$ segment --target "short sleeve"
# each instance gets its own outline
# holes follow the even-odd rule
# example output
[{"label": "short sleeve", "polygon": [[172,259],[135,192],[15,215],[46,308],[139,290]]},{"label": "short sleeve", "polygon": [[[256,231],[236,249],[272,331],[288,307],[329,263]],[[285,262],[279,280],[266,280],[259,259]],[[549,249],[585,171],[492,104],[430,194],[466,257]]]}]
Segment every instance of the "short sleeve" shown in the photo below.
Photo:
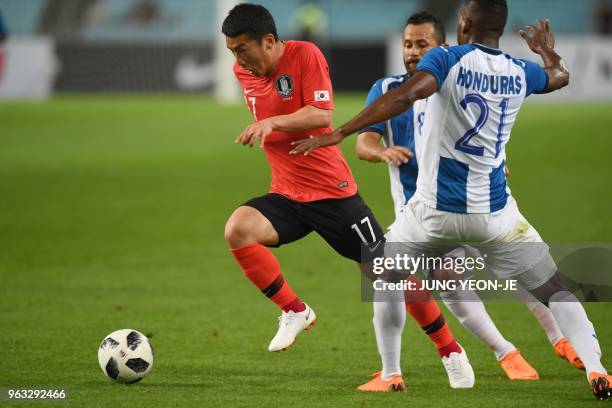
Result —
[{"label": "short sleeve", "polygon": [[438,90],[442,86],[452,66],[451,65],[448,51],[441,47],[435,47],[428,52],[421,60],[418,64],[416,70],[419,71],[427,72],[434,76],[437,82]]},{"label": "short sleeve", "polygon": [[427,72],[434,76],[437,82],[437,88],[440,90],[450,71],[465,55],[473,51],[475,48],[473,44],[463,44],[465,45],[446,47],[436,47],[431,49],[421,60],[417,66],[416,71]]},{"label": "short sleeve", "polygon": [[547,74],[545,70],[537,64],[531,61],[525,60],[520,60],[523,66],[525,72],[526,80],[526,97],[534,93],[538,94],[543,92],[547,89],[549,79]]},{"label": "short sleeve", "polygon": [[[377,81],[370,90],[366,99],[365,106],[366,107],[382,96],[382,92],[381,81]],[[386,122],[382,122],[370,126],[359,131],[359,133],[370,132],[375,132],[383,135],[386,131]]]},{"label": "short sleeve", "polygon": [[301,56],[301,68],[302,76],[301,80],[302,94],[304,105],[309,105],[326,110],[334,110],[332,86],[328,65],[321,51],[313,44],[307,42],[308,46],[304,47]]}]

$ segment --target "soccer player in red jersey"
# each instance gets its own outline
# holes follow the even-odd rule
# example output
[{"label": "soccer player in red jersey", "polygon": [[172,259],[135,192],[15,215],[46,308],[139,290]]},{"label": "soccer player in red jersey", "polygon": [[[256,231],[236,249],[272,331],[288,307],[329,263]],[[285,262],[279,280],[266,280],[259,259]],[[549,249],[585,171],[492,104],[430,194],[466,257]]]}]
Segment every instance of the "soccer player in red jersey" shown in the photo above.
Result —
[{"label": "soccer player in red jersey", "polygon": [[295,160],[288,154],[292,141],[314,134],[325,133],[331,129],[333,107],[331,82],[326,61],[316,46],[312,43],[296,41],[279,41],[273,18],[264,7],[251,4],[241,4],[232,9],[223,24],[222,30],[226,37],[227,46],[235,56],[234,72],[243,87],[244,97],[255,121],[240,134],[236,142],[247,146],[261,145],[272,170],[271,188],[268,194],[250,200],[234,211],[226,225],[225,236],[234,256],[246,275],[260,290],[283,310],[278,332],[269,345],[269,351],[279,351],[290,346],[299,332],[315,322],[315,312],[300,300],[282,276],[279,263],[267,247],[275,247],[298,240],[313,231],[317,232],[337,251],[344,256],[360,261],[362,248],[357,231],[366,243],[375,243],[379,248],[383,234],[370,210],[358,194],[354,178],[339,148],[322,149],[318,154],[305,159]]},{"label": "soccer player in red jersey", "polygon": [[[244,97],[255,121],[240,134],[235,142],[249,146],[260,144],[272,169],[272,182],[269,194],[249,200],[235,210],[226,224],[225,237],[233,255],[247,277],[282,310],[278,332],[269,345],[269,351],[280,351],[291,346],[299,332],[310,327],[315,321],[315,312],[299,298],[284,279],[278,262],[268,247],[276,247],[301,239],[314,230],[342,256],[356,261],[366,275],[371,277],[371,259],[383,255],[384,235],[372,212],[358,193],[356,183],[340,149],[336,146],[320,149],[307,156],[290,156],[291,142],[313,135],[328,133],[332,130],[332,88],[328,66],[320,50],[313,43],[298,41],[279,41],[273,17],[264,7],[252,4],[240,4],[230,11],[222,26],[228,48],[236,58],[234,71],[243,88]],[[420,302],[411,302],[409,311],[435,344],[441,356],[461,351],[434,300],[428,298]],[[380,375],[380,391],[404,388],[399,367],[390,367]]]}]

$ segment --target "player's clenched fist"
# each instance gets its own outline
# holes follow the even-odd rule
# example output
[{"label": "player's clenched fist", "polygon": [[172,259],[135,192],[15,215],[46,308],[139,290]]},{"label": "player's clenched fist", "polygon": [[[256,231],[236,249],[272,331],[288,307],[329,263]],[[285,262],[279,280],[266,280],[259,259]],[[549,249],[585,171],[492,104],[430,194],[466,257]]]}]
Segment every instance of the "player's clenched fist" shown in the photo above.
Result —
[{"label": "player's clenched fist", "polygon": [[269,120],[261,120],[250,125],[243,131],[235,141],[235,143],[239,144],[246,145],[253,147],[255,143],[259,138],[261,147],[263,145],[265,137],[271,133],[274,130],[272,124]]}]

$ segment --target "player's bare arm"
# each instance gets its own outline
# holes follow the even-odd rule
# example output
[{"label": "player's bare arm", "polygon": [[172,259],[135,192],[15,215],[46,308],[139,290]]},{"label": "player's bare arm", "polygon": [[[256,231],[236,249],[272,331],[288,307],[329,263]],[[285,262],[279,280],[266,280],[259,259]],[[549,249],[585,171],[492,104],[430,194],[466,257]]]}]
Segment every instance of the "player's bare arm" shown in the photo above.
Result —
[{"label": "player's bare arm", "polygon": [[294,147],[289,154],[302,154],[306,155],[319,147],[323,147],[340,143],[346,137],[359,130],[391,118],[403,112],[411,107],[417,100],[426,98],[436,92],[438,85],[435,78],[432,74],[425,72],[418,72],[402,85],[379,98],[358,114],[351,120],[338,128],[332,133],[300,140],[292,143]]},{"label": "player's bare arm", "polygon": [[406,146],[394,146],[386,147],[381,145],[380,142],[382,136],[376,132],[363,132],[358,135],[356,147],[356,154],[360,159],[375,163],[380,162],[384,162],[388,164],[400,165],[408,162],[413,157],[413,153]]},{"label": "player's bare arm", "polygon": [[327,127],[332,123],[333,112],[308,105],[289,115],[279,115],[255,122],[247,127],[239,136],[234,143],[236,143],[253,147],[256,141],[260,139],[260,144],[263,145],[265,137],[274,131],[291,132],[298,132]]},{"label": "player's bare arm", "polygon": [[545,66],[544,67],[549,79],[545,94],[562,88],[569,84],[569,70],[560,56],[554,51],[555,39],[551,29],[551,23],[549,19],[543,20],[537,19],[536,26],[531,24],[527,26],[532,35],[529,35],[525,30],[520,30],[519,33],[533,52],[541,56]]}]

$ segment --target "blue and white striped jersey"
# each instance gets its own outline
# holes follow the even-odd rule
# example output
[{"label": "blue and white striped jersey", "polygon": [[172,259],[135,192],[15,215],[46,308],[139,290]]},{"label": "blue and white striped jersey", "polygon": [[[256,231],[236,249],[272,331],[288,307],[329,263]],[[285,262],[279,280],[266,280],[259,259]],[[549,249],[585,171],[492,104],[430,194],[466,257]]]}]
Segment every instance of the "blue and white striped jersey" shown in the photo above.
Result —
[{"label": "blue and white striped jersey", "polygon": [[[502,209],[506,204],[510,192],[507,186],[504,170],[506,156],[505,147],[510,137],[511,130],[524,99],[531,94],[543,92],[548,84],[547,74],[540,66],[530,61],[515,59],[499,50],[478,44],[468,44],[460,46],[437,47],[428,52],[418,65],[416,70],[428,72],[436,78],[439,90],[428,98],[423,122],[414,121],[423,133],[416,140],[416,155],[419,160],[419,175],[416,194],[428,204],[440,210],[459,213],[490,213]],[[416,106],[423,106],[422,101]]]},{"label": "blue and white striped jersey", "polygon": [[[407,147],[414,152],[415,148],[413,130],[413,113],[412,109],[408,109],[407,111],[389,120],[374,125],[362,130],[361,132],[370,131],[381,134],[385,146],[403,146]],[[393,199],[396,216],[406,203],[413,195],[416,189],[416,185],[418,170],[416,156],[408,162],[399,166],[395,165],[389,165],[389,169],[391,189],[391,194]],[[387,92],[403,84],[408,77],[407,75],[400,75],[398,76],[384,77],[375,82],[368,95],[366,102],[366,107]]]}]

